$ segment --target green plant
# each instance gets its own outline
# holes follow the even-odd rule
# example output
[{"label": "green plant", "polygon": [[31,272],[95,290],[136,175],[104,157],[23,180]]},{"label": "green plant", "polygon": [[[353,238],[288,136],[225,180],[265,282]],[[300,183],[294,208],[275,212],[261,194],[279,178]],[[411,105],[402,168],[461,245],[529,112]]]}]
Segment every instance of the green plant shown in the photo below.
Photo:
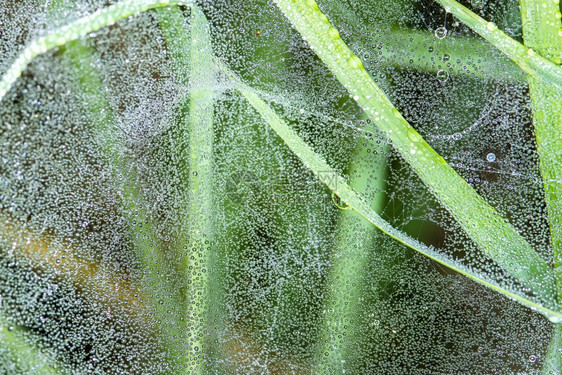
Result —
[{"label": "green plant", "polygon": [[[219,113],[227,112],[219,101],[221,83],[239,94],[251,108],[250,117],[259,117],[303,166],[324,183],[331,197],[345,211],[333,224],[341,233],[333,242],[335,253],[346,254],[351,239],[358,233],[357,247],[344,258],[332,262],[325,281],[328,316],[319,320],[314,360],[301,368],[327,372],[346,369],[341,363],[351,356],[361,330],[360,325],[348,326],[361,312],[345,298],[357,301],[362,293],[360,285],[368,284],[368,260],[361,257],[363,248],[369,248],[376,227],[390,237],[440,264],[546,316],[555,326],[543,369],[545,373],[556,373],[560,367],[560,258],[559,193],[560,137],[559,108],[562,70],[559,66],[560,12],[555,6],[546,13],[550,19],[534,21],[537,2],[521,2],[525,45],[518,42],[455,1],[438,1],[442,6],[503,53],[528,74],[550,232],[548,256],[490,203],[429,145],[397,109],[379,86],[392,84],[371,76],[360,57],[347,46],[336,27],[313,0],[300,1],[278,0],[276,5],[325,66],[326,73],[336,78],[350,95],[351,103],[362,110],[367,141],[358,145],[342,138],[351,161],[345,177],[340,166],[334,168],[330,148],[305,140],[307,131],[293,129],[290,116],[264,90],[251,86],[243,73],[237,73],[228,58],[214,51],[210,24],[199,5],[192,1],[127,0],[110,6],[54,30],[30,43],[9,67],[0,82],[0,98],[4,103],[12,87],[34,58],[56,47],[66,47],[63,53],[75,68],[91,114],[109,161],[118,175],[123,177],[123,211],[135,213],[141,229],[134,224],[129,227],[137,258],[149,274],[140,279],[146,286],[158,317],[160,334],[165,342],[171,368],[189,373],[205,373],[221,367],[221,347],[213,332],[225,313],[208,301],[218,301],[222,270],[216,256],[219,231],[211,215],[217,212],[216,179],[219,149],[215,133],[220,131]],[[94,66],[91,49],[81,44],[81,38],[126,18],[154,8],[176,80],[190,91],[173,104],[178,138],[187,137],[186,145],[170,146],[181,171],[179,195],[185,194],[177,213],[188,213],[172,244],[153,232],[157,214],[150,214],[142,207],[150,204],[143,195],[142,179],[129,171],[115,139],[105,127],[115,122],[114,115],[101,110],[110,106],[102,93],[103,85]],[[397,228],[383,218],[384,196],[373,197],[385,190],[387,154],[391,149],[408,165],[473,245],[466,259],[459,259]],[[185,279],[181,291],[175,291],[169,275],[175,280]],[[355,168],[364,159],[370,160],[370,168]],[[420,50],[414,67],[427,56]],[[448,79],[443,70],[437,70],[437,78]],[[238,207],[232,213],[244,213],[247,209]],[[377,241],[375,247],[384,247],[384,241]],[[381,139],[388,143],[388,147],[380,146]],[[14,234],[10,231],[5,231],[7,239]],[[502,75],[491,67],[491,74]],[[379,156],[372,160],[373,149]],[[461,68],[451,73],[463,74]],[[186,20],[186,8],[191,16]]]}]

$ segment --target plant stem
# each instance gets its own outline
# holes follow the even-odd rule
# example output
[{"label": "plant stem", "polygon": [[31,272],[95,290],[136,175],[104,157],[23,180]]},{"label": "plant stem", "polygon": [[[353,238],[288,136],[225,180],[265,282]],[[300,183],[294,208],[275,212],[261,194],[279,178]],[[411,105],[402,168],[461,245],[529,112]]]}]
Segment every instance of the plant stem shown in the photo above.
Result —
[{"label": "plant stem", "polygon": [[221,70],[225,72],[236,88],[246,99],[285,143],[315,175],[353,209],[367,220],[391,237],[437,262],[494,290],[542,313],[552,319],[562,319],[562,313],[540,303],[535,302],[498,284],[489,276],[475,271],[459,262],[449,259],[430,247],[408,236],[385,221],[371,208],[371,204],[364,201],[347,183],[344,179],[317,154],[248,86],[244,83],[222,63],[218,62]]},{"label": "plant stem", "polygon": [[[178,76],[190,73],[190,100],[181,107],[188,107],[189,118],[185,117],[179,121],[186,122],[184,136],[189,137],[189,155],[185,156],[189,163],[189,204],[187,229],[188,246],[191,262],[187,271],[191,286],[187,315],[188,329],[188,366],[190,374],[200,374],[204,371],[203,355],[206,344],[204,335],[207,330],[209,303],[209,280],[210,244],[213,235],[211,214],[212,210],[213,172],[212,162],[214,129],[213,124],[215,94],[213,85],[215,81],[211,39],[209,23],[199,8],[194,6],[191,9],[191,45],[186,45],[179,36],[187,31],[184,18],[179,8],[164,9],[158,12],[162,29]],[[190,54],[190,61],[181,58],[188,50]]]},{"label": "plant stem", "polygon": [[[447,12],[450,12],[502,52],[516,63],[524,71],[535,78],[543,81],[554,89],[562,90],[562,68],[554,63],[539,55],[532,48],[530,49],[514,40],[498,29],[496,25],[491,22],[486,21],[465,7],[454,0],[435,0],[443,6]],[[542,8],[537,7],[536,10],[542,13]],[[546,0],[540,2],[546,4]],[[554,0],[551,5],[554,6]]]},{"label": "plant stem", "polygon": [[[560,92],[531,75],[528,79],[533,115],[533,120],[545,195],[546,208],[550,231],[550,241],[552,245],[558,291],[558,302],[562,304],[562,197],[562,116],[562,96]],[[525,45],[556,64],[560,64],[562,60],[562,25],[560,19],[560,8],[558,3],[553,1],[520,0],[523,33]],[[559,351],[562,347],[562,321],[558,321],[553,328],[551,342],[544,364],[543,371],[544,375],[560,373],[561,367],[561,355]]]},{"label": "plant stem", "polygon": [[558,311],[557,302],[555,298],[554,273],[550,266],[542,259],[516,230],[476,193],[474,189],[448,165],[446,161],[433,150],[400,114],[363,68],[361,61],[346,45],[313,0],[302,1],[276,0],[277,5],[320,58],[350,93],[382,133],[389,138],[394,147],[415,171],[471,238],[486,255],[523,284],[532,290],[544,306]]}]

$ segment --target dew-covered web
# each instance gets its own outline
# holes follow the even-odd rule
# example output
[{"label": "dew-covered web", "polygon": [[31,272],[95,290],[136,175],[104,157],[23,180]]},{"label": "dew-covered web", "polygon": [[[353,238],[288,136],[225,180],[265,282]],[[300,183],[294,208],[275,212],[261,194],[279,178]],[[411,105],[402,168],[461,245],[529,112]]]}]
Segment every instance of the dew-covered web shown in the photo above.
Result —
[{"label": "dew-covered web", "polygon": [[[0,374],[538,374],[546,365],[554,326],[545,316],[504,295],[508,294],[554,312],[557,308],[489,255],[377,126],[272,1],[217,0],[157,9],[134,14],[35,57],[0,101]],[[530,245],[544,263],[552,265],[552,248],[526,76],[516,65],[434,1],[322,0],[317,3],[394,107],[448,165]],[[0,72],[5,72],[27,44],[116,1],[0,1]],[[518,1],[464,1],[463,3],[518,41],[522,36]],[[345,182],[365,206],[392,227],[394,239],[352,209],[334,182]],[[275,121],[292,130],[326,164],[324,169],[313,171],[305,149],[295,149],[274,125]],[[490,289],[461,273],[474,275],[497,288]],[[409,239],[427,255],[403,244]],[[263,115],[269,109],[278,119]]]}]

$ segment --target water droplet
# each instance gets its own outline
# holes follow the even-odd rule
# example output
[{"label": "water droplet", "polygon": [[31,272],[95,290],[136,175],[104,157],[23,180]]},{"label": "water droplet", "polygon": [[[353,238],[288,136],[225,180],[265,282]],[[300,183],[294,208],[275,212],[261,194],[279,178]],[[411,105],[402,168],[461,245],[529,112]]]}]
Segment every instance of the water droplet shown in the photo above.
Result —
[{"label": "water droplet", "polygon": [[497,26],[492,22],[488,22],[487,24],[487,28],[490,30],[494,31],[497,30]]},{"label": "water droplet", "polygon": [[332,201],[337,208],[344,210],[350,209],[351,207],[350,205],[345,202],[334,192],[332,194]]},{"label": "water droplet", "polygon": [[437,79],[442,82],[446,82],[448,80],[449,76],[449,75],[448,71],[444,70],[439,70],[436,75]]},{"label": "water droplet", "polygon": [[340,36],[338,30],[333,27],[331,27],[329,31],[329,35],[334,39],[338,39]]},{"label": "water droplet", "polygon": [[439,39],[444,39],[447,35],[448,30],[444,27],[440,27],[435,30],[435,36]]},{"label": "water droplet", "polygon": [[412,130],[408,132],[408,136],[412,141],[417,142],[421,140],[421,138],[419,134],[413,130]]},{"label": "water droplet", "polygon": [[308,6],[315,11],[318,11],[319,9],[318,5],[317,4],[314,0],[308,0],[307,3]]},{"label": "water droplet", "polygon": [[348,60],[349,65],[354,69],[360,69],[364,66],[363,65],[360,59],[355,55],[351,55],[349,59]]},{"label": "water droplet", "polygon": [[493,153],[488,153],[486,156],[486,160],[489,162],[495,162],[496,160],[496,155]]},{"label": "water droplet", "polygon": [[534,363],[536,360],[536,356],[534,355],[530,355],[529,357],[529,361],[532,363]]},{"label": "water droplet", "polygon": [[318,16],[322,23],[323,22],[325,24],[329,24],[329,20],[323,13],[319,13]]},{"label": "water droplet", "polygon": [[444,54],[442,58],[442,61],[445,62],[449,61],[451,57],[450,56],[449,54]]}]

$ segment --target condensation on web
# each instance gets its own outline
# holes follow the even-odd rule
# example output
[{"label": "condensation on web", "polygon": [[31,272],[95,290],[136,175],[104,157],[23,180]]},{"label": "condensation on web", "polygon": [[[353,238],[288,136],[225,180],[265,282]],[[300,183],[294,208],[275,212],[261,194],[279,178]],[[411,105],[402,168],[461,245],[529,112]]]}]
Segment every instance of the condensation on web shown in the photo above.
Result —
[{"label": "condensation on web", "polygon": [[[189,220],[189,139],[182,119],[193,110],[180,107],[198,88],[189,86],[189,72],[175,70],[155,13],[150,11],[121,21],[35,59],[0,104],[0,240],[0,338],[14,336],[46,356],[44,362],[64,373],[185,373],[185,357],[192,354],[188,317],[193,305],[189,267],[195,252],[186,236]],[[312,373],[321,365],[325,325],[334,313],[329,307],[333,267],[340,258],[359,253],[360,274],[337,275],[354,299],[352,316],[340,318],[352,339],[353,356],[340,366],[348,373],[381,374],[424,373],[498,373],[537,372],[546,353],[551,324],[544,318],[399,244],[360,218],[344,219],[350,211],[290,150],[222,73],[206,89],[214,91],[212,183],[214,190],[211,212],[213,235],[203,246],[211,252],[208,282],[210,319],[203,328],[207,351],[195,359],[210,373]],[[546,258],[550,252],[528,91],[523,75],[498,52],[431,1],[341,1],[318,1],[345,40],[402,115],[447,162]],[[478,271],[491,273],[503,287],[520,288],[509,276],[489,262],[362,111],[271,2],[221,1],[198,3],[210,22],[214,56],[232,69],[321,156],[339,173],[394,227]],[[36,1],[4,1],[0,12],[2,72],[29,41],[110,3],[91,1],[61,4]],[[521,38],[516,1],[502,3],[471,1],[472,8],[516,38]],[[32,373],[13,349],[0,346],[0,373]],[[190,30],[189,10],[184,9],[186,31]],[[469,45],[475,49],[473,55],[461,54]],[[336,350],[347,338],[335,337]]]}]

